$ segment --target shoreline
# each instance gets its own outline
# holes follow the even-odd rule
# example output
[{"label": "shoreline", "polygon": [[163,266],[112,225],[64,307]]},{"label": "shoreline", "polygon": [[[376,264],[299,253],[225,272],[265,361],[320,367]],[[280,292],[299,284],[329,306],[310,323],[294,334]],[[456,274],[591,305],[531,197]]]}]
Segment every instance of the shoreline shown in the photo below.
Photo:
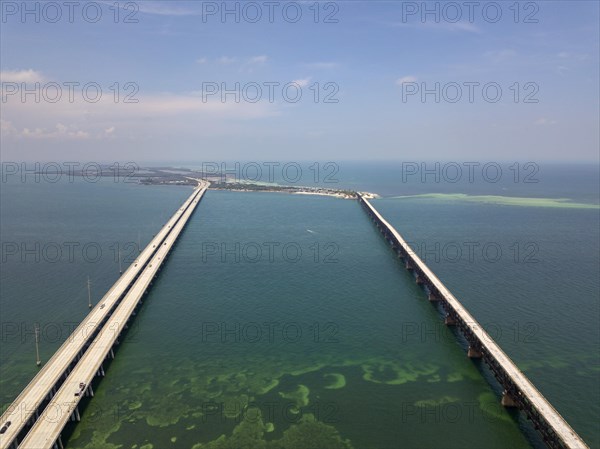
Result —
[{"label": "shoreline", "polygon": [[[309,195],[331,197],[341,199],[354,200],[358,199],[357,194],[352,195],[347,193],[329,191],[331,192],[323,191],[301,190],[293,191],[295,190],[277,189],[256,189],[234,188],[209,187],[209,190],[244,192],[256,192],[279,193],[298,195]],[[381,197],[377,194],[366,192],[359,192],[364,195],[368,195],[368,199],[379,198]]]}]

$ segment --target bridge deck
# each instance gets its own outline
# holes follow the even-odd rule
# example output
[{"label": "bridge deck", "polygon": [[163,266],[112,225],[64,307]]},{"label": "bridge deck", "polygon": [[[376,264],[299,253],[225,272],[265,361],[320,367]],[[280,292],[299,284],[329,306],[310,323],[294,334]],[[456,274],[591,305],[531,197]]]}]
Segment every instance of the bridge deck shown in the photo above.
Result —
[{"label": "bridge deck", "polygon": [[4,425],[10,421],[10,425],[0,437],[0,449],[10,448],[31,419],[35,419],[40,412],[39,408],[49,396],[68,368],[85,349],[95,332],[110,315],[112,310],[142,271],[152,256],[156,253],[167,236],[199,193],[199,190],[195,190],[158,233],[117,281],[54,354],[7,409],[0,418],[0,425]]},{"label": "bridge deck", "polygon": [[543,395],[539,391],[459,301],[452,294],[439,279],[410,247],[392,225],[387,222],[368,200],[360,196],[360,199],[388,230],[412,261],[441,295],[447,303],[471,331],[484,349],[503,369],[519,390],[529,401],[567,448],[578,449],[588,449],[587,445]]},{"label": "bridge deck", "polygon": [[[72,415],[84,394],[109,354],[117,339],[154,278],[195,208],[199,200],[207,189],[205,185],[199,190],[198,195],[191,207],[187,209],[181,219],[174,227],[141,275],[136,281],[109,319],[100,334],[94,341],[58,391],[47,408],[48,416],[42,415],[37,421],[19,447],[25,449],[38,449],[51,448],[58,439],[60,434]],[[81,382],[86,385],[85,390],[80,389]],[[81,392],[76,397],[75,392]]]}]

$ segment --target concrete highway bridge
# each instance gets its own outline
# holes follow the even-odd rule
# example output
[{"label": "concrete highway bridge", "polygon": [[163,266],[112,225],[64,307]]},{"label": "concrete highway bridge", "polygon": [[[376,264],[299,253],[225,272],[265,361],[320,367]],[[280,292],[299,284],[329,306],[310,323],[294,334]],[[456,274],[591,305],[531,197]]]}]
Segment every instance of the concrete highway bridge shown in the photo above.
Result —
[{"label": "concrete highway bridge", "polygon": [[440,304],[445,313],[445,324],[457,327],[468,342],[467,356],[471,358],[482,358],[504,390],[500,403],[507,407],[517,407],[532,421],[534,428],[538,431],[549,448],[556,449],[588,449],[587,445],[541,393],[537,389],[467,310],[412,249],[391,224],[387,222],[368,200],[359,194],[359,201],[399,257],[403,259],[406,269],[413,273],[417,284],[421,285],[427,293],[430,301]]},{"label": "concrete highway bridge", "polygon": [[[80,421],[80,403],[83,397],[94,395],[93,386],[94,378],[104,376],[104,365],[107,359],[114,358],[114,349],[136,312],[176,241],[208,188],[209,183],[197,179],[199,185],[193,192],[75,330],[8,408],[0,419],[0,449],[63,449],[61,434],[69,421]],[[431,301],[441,306],[445,314],[445,324],[458,328],[468,343],[467,353],[469,357],[483,359],[503,389],[501,403],[507,407],[517,407],[529,418],[550,449],[588,449],[587,445],[519,369],[509,357],[410,247],[403,238],[362,195],[358,194],[358,200],[397,254],[404,262],[406,269],[412,272],[417,283],[423,287]]]},{"label": "concrete highway bridge", "polygon": [[199,185],[128,268],[7,409],[0,419],[0,449],[17,448],[41,448],[62,447],[61,433],[68,419],[79,420],[80,414],[77,406],[84,395],[93,395],[92,380],[96,375],[104,375],[103,362],[108,357],[114,357],[113,347],[118,343],[118,337],[124,330],[161,266],[208,187],[208,182],[198,180]]}]

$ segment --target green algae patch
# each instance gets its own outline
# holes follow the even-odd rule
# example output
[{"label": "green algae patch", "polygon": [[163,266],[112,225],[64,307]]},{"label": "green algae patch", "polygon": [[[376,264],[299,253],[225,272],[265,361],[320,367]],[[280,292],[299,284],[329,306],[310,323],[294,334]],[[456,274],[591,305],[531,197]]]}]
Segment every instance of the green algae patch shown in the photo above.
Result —
[{"label": "green algae patch", "polygon": [[293,376],[299,376],[313,372],[319,371],[327,366],[327,364],[321,363],[306,367],[299,369],[290,371],[289,374]]},{"label": "green algae patch", "polygon": [[265,432],[270,433],[274,431],[275,429],[275,427],[273,423],[270,422],[265,424]]},{"label": "green algae patch", "polygon": [[279,380],[277,379],[272,379],[269,383],[259,390],[258,393],[259,395],[263,395],[267,393],[275,388],[279,385]]},{"label": "green algae patch", "polygon": [[452,371],[446,374],[446,382],[452,383],[461,381],[466,380],[472,380],[478,382],[482,380],[481,374],[472,366],[461,367],[458,371]]},{"label": "green algae patch", "polygon": [[225,435],[221,435],[220,437],[213,441],[206,444],[198,443],[193,446],[192,445],[192,449],[201,449],[212,448],[214,449],[219,448],[223,448],[230,447],[226,445],[227,443],[227,438]]},{"label": "green algae patch", "polygon": [[233,419],[238,417],[241,413],[242,409],[247,407],[249,402],[249,397],[243,394],[236,397],[230,397],[225,400],[222,404],[223,410],[225,417]]},{"label": "green algae patch", "polygon": [[281,440],[277,441],[274,447],[288,449],[326,448],[329,449],[354,449],[350,441],[342,439],[338,431],[335,427],[325,424],[316,420],[313,415],[308,414],[303,417],[297,425],[294,425],[285,431]]},{"label": "green algae patch", "polygon": [[495,420],[499,420],[507,422],[512,422],[511,418],[496,396],[490,392],[486,392],[479,395],[477,399],[479,403],[480,408],[484,414]]},{"label": "green algae patch", "polygon": [[231,436],[222,435],[217,439],[207,443],[198,443],[191,447],[194,449],[267,449],[267,442],[264,440],[265,426],[260,415],[257,420],[244,420],[234,428]]},{"label": "green algae patch", "polygon": [[451,373],[447,375],[446,381],[450,383],[462,381],[464,378],[463,374],[459,372],[454,372],[456,373]]},{"label": "green algae patch", "polygon": [[324,387],[324,388],[329,389],[340,389],[346,386],[346,379],[344,375],[339,373],[328,373],[323,375],[328,381],[329,379],[329,384]]},{"label": "green algae patch", "polygon": [[72,434],[71,435],[70,440],[74,441],[81,437],[81,431],[82,427],[83,426],[79,425],[77,426],[76,426]]},{"label": "green algae patch", "polygon": [[435,382],[439,381],[439,378],[436,378],[439,368],[433,365],[427,364],[419,366],[409,363],[400,366],[395,363],[386,361],[380,362],[376,362],[361,365],[364,373],[363,379],[370,382],[391,385],[399,385],[416,381],[421,377],[426,377]]},{"label": "green algae patch", "polygon": [[131,410],[136,410],[142,407],[142,403],[139,401],[134,401],[130,403],[128,407],[130,411]]},{"label": "green algae patch", "polygon": [[384,383],[390,382],[395,378],[394,371],[390,365],[385,363],[383,364],[365,364],[361,365],[363,372],[363,379],[370,382],[383,384]]},{"label": "green algae patch", "polygon": [[459,398],[448,396],[444,396],[439,399],[429,399],[417,401],[414,404],[415,406],[420,407],[435,407],[451,403],[459,402],[460,400]]},{"label": "green algae patch", "polygon": [[82,420],[77,427],[83,433],[92,428],[92,434],[90,440],[83,446],[78,446],[74,433],[69,441],[69,446],[89,448],[120,449],[124,445],[109,443],[108,440],[111,436],[120,430],[121,426],[121,421],[115,421],[112,414],[99,414],[97,420]]},{"label": "green algae patch", "polygon": [[279,392],[279,394],[282,398],[287,399],[294,402],[297,410],[289,410],[295,413],[295,412],[299,412],[299,409],[308,405],[309,403],[309,396],[310,392],[309,388],[304,385],[298,385],[297,389],[291,392]]},{"label": "green algae patch", "polygon": [[190,407],[186,403],[182,402],[182,398],[178,395],[162,396],[160,401],[156,402],[144,415],[145,421],[149,426],[158,427],[165,427],[177,424],[181,419],[186,417],[191,412]]},{"label": "green algae patch", "polygon": [[146,392],[152,392],[152,386],[150,382],[145,382],[137,386],[137,392],[138,394],[142,394]]},{"label": "green algae patch", "polygon": [[219,389],[215,389],[212,391],[207,391],[206,396],[210,399],[214,399],[220,397],[223,393],[223,391]]},{"label": "green algae patch", "polygon": [[285,431],[279,440],[266,441],[263,434],[274,431],[272,423],[263,424],[262,418],[251,422],[245,420],[235,427],[230,436],[222,435],[218,438],[208,443],[198,443],[192,446],[192,449],[318,449],[354,449],[349,440],[343,440],[336,427],[317,421],[312,414],[307,414]]}]

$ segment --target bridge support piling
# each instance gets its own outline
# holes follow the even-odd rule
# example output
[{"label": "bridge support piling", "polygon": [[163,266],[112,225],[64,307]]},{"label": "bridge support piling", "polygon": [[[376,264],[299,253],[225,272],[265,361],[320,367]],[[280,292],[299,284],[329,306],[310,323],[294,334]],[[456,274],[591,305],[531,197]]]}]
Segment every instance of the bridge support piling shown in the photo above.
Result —
[{"label": "bridge support piling", "polygon": [[[105,370],[103,364],[108,356],[115,358],[114,344],[118,344],[121,337],[119,333],[121,323],[126,323],[125,328],[131,329],[133,321],[129,322],[131,315],[131,308],[141,294],[138,285],[148,285],[148,280],[145,276],[149,268],[155,271],[161,266],[152,267],[155,259],[162,263],[164,259],[160,253],[146,256],[142,267],[136,259],[137,272],[116,282],[109,292],[110,302],[103,312],[99,312],[104,306],[91,313],[80,326],[93,320],[94,332],[80,336],[73,331],[75,345],[69,346],[65,344],[56,352],[62,357],[55,357],[52,370],[41,370],[15,403],[20,408],[33,403],[36,407],[27,407],[31,410],[17,419],[13,418],[12,427],[7,433],[4,428],[1,436],[0,447],[9,449],[21,447],[64,449],[61,433],[69,422],[81,422],[82,414],[77,405],[84,395],[91,398],[95,395],[92,384],[94,374],[105,377]],[[161,237],[161,242],[172,244],[171,237],[177,237],[184,228],[185,223],[193,212],[193,208],[182,217],[172,216],[178,227],[177,232]],[[44,419],[47,410],[63,402],[68,408],[55,420]],[[112,320],[118,326],[109,337],[105,331],[114,327],[108,325]],[[74,384],[78,384],[85,388],[77,390],[74,398]],[[203,195],[205,188],[200,191],[195,190],[194,195]],[[79,381],[89,378],[87,386]],[[88,400],[78,404],[84,407]],[[148,295],[148,288],[144,288],[144,293]],[[4,412],[1,421],[6,422]],[[66,414],[69,408],[72,414]],[[60,402],[52,401],[61,398]]]},{"label": "bridge support piling", "polygon": [[476,359],[482,358],[482,354],[479,350],[474,347],[470,345],[468,349],[468,350],[467,354],[469,358]]},{"label": "bridge support piling", "polygon": [[526,377],[458,300],[447,289],[423,261],[411,250],[409,245],[395,229],[377,211],[364,196],[358,193],[358,199],[383,236],[387,240],[391,236],[395,242],[394,249],[407,270],[412,272],[415,277],[420,276],[424,281],[424,289],[431,301],[440,301],[443,308],[445,325],[455,325],[467,342],[468,346],[467,357],[472,358],[483,358],[504,390],[501,402],[504,407],[516,407],[524,412],[549,448],[556,449],[589,449],[586,444]]},{"label": "bridge support piling", "polygon": [[456,321],[454,317],[449,314],[448,313],[445,317],[444,322],[445,325],[450,326],[454,326],[456,325]]},{"label": "bridge support piling", "polygon": [[505,390],[502,396],[501,403],[504,407],[509,408],[514,408],[518,407],[518,405],[512,396]]}]

